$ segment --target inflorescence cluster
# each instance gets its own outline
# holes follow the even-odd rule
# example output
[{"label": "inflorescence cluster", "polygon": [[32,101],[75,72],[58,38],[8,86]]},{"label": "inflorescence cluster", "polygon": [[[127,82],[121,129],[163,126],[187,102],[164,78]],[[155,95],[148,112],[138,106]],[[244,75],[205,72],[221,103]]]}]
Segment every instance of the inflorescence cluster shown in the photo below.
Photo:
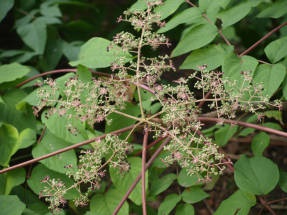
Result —
[{"label": "inflorescence cluster", "polygon": [[[207,71],[204,66],[187,78],[182,78],[169,84],[162,84],[161,75],[166,71],[176,71],[168,55],[153,57],[143,57],[143,47],[150,47],[156,50],[160,45],[170,46],[170,42],[164,35],[157,33],[154,29],[164,25],[159,16],[153,12],[154,8],[161,4],[160,0],[148,1],[146,10],[127,11],[117,20],[128,22],[134,27],[134,32],[121,32],[116,35],[108,50],[120,48],[134,57],[122,55],[116,57],[110,68],[114,73],[110,78],[104,77],[93,78],[89,81],[83,81],[74,75],[64,82],[64,87],[59,87],[62,83],[50,79],[46,80],[43,87],[39,89],[38,94],[41,100],[35,111],[37,115],[44,107],[48,118],[51,114],[57,114],[70,120],[76,119],[92,128],[94,124],[105,120],[110,113],[121,114],[121,110],[125,108],[125,104],[130,98],[130,90],[132,84],[136,89],[134,93],[138,95],[138,104],[142,114],[138,118],[138,126],[148,125],[155,138],[168,136],[172,139],[165,149],[169,154],[162,160],[169,165],[176,162],[191,175],[195,174],[204,179],[210,179],[212,175],[222,174],[225,166],[222,154],[218,152],[218,146],[213,143],[211,139],[206,137],[201,133],[202,125],[197,118],[202,112],[200,104],[205,101],[210,111],[214,111],[218,117],[235,117],[236,112],[243,110],[254,111],[265,108],[262,102],[267,102],[261,92],[261,87],[252,85],[250,77],[247,72],[243,74],[243,82],[241,86],[228,80],[224,80],[221,73],[216,71]],[[82,193],[81,188],[82,184],[88,185],[88,190],[75,201],[77,205],[86,204],[89,192],[100,187],[100,182],[106,174],[105,166],[112,166],[127,171],[129,165],[125,162],[127,152],[131,152],[131,147],[127,141],[108,134],[104,140],[92,144],[92,150],[82,151],[76,172],[68,171],[68,175],[76,181],[72,187],[68,188],[60,181],[48,178],[43,180],[50,186],[41,193],[51,205],[52,210],[65,203],[63,196],[68,189],[75,189]],[[151,117],[144,109],[141,98],[142,89],[152,92],[151,101],[160,103],[161,109]],[[67,126],[71,131],[76,133],[78,129]],[[123,116],[129,117],[127,112]],[[195,95],[195,90],[200,92]],[[236,88],[237,90],[227,90]]]}]

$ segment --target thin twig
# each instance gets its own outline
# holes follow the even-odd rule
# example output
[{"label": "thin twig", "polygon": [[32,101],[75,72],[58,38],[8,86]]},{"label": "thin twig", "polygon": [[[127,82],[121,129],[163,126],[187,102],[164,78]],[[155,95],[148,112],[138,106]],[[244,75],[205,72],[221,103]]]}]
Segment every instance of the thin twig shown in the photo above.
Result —
[{"label": "thin twig", "polygon": [[276,214],[264,199],[263,197],[258,197],[260,201],[260,203],[271,213],[269,214],[275,215],[276,215]]},{"label": "thin twig", "polygon": [[146,182],[145,178],[146,160],[147,145],[148,139],[148,128],[146,127],[145,126],[144,131],[143,145],[142,154],[142,173],[141,171],[142,178],[141,183],[142,181],[142,207],[143,215],[147,215],[146,200],[146,191],[145,182]]},{"label": "thin twig", "polygon": [[[135,187],[142,177],[142,173],[140,173],[134,181],[126,193],[123,197],[122,199],[116,208],[113,213],[113,215],[116,215],[119,211],[130,194],[134,189]],[[167,137],[166,139],[159,147],[154,153],[147,163],[146,162],[145,171],[146,171],[151,165],[155,159],[163,149],[166,144],[171,140],[171,137]]]},{"label": "thin twig", "polygon": [[247,49],[244,51],[239,55],[240,57],[247,54],[251,51],[261,43],[269,37],[274,33],[279,30],[283,27],[287,25],[287,22],[285,22],[280,25],[276,27],[269,32],[256,42]]},{"label": "thin twig", "polygon": [[44,127],[40,135],[40,136],[37,141],[37,144],[39,144],[42,140],[46,131],[47,127],[45,125]]},{"label": "thin twig", "polygon": [[[61,149],[51,153],[47,154],[44,155],[37,158],[35,158],[25,162],[17,164],[13,166],[0,170],[0,174],[16,169],[22,167],[32,164],[45,159],[70,150],[83,146],[98,140],[105,138],[107,134],[103,134],[103,135],[75,144]],[[119,134],[127,131],[133,128],[136,125],[132,125],[109,133],[110,134],[118,135]]]},{"label": "thin twig", "polygon": [[[159,138],[155,140],[149,144],[148,144],[146,149],[148,150],[161,141],[167,137],[159,137]],[[142,151],[140,151],[134,154],[137,156],[142,154]]]},{"label": "thin twig", "polygon": [[287,137],[287,132],[285,132],[281,131],[266,127],[255,124],[240,121],[225,119],[220,118],[204,117],[198,117],[198,120],[202,122],[210,122],[221,123],[225,123],[229,124],[238,125],[246,127],[248,127],[263,131],[285,137]]}]

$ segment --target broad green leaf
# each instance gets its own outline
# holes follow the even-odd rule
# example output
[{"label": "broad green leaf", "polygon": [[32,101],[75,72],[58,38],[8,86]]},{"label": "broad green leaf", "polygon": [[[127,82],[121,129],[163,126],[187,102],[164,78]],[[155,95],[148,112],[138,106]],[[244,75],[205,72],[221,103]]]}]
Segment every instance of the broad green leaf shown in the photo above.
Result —
[{"label": "broad green leaf", "polygon": [[32,145],[36,142],[36,135],[37,135],[35,130],[28,128],[24,129],[19,135],[18,142],[19,140],[19,149],[27,148],[28,147]]},{"label": "broad green leaf", "polygon": [[148,195],[155,196],[161,193],[170,187],[173,182],[176,178],[176,175],[172,173],[168,174],[163,176],[164,177],[156,178],[156,179],[151,181],[151,187],[150,194]]},{"label": "broad green leaf", "polygon": [[198,66],[207,65],[207,70],[211,70],[215,69],[223,64],[226,53],[226,52],[230,52],[232,51],[232,47],[228,47],[224,45],[209,45],[211,46],[204,47],[200,49],[193,51],[184,61],[180,67],[180,69],[189,69],[200,70]]},{"label": "broad green leaf", "polygon": [[26,174],[24,169],[22,168],[18,169],[16,169],[8,172],[4,174],[5,179],[6,182],[4,188],[5,186],[5,192],[3,194],[7,195],[10,194],[11,190],[16,186],[22,184],[26,179]]},{"label": "broad green leaf", "polygon": [[39,197],[33,193],[30,189],[27,189],[27,187],[22,186],[18,186],[14,188],[13,189],[11,194],[13,195],[17,195],[18,197],[21,201],[26,203],[26,209],[30,210],[32,212],[30,213],[26,213],[26,211],[22,214],[25,215],[39,215],[41,214],[46,215],[50,215],[47,205],[45,205],[45,203],[39,199]]},{"label": "broad green leaf", "polygon": [[218,16],[222,21],[222,25],[223,29],[236,23],[242,19],[247,15],[248,15],[250,11],[252,8],[253,7],[260,3],[260,1],[247,1],[232,7],[220,13]]},{"label": "broad green leaf", "polygon": [[286,73],[286,68],[284,65],[280,64],[275,64],[271,65],[265,64],[260,64],[256,70],[254,80],[253,78],[253,83],[258,84],[263,84],[263,95],[267,97],[267,98],[271,98],[271,97],[279,87],[283,81],[285,77]]},{"label": "broad green leaf", "polygon": [[28,74],[30,71],[31,70],[27,67],[17,63],[12,63],[10,64],[1,65],[0,68],[0,83],[8,82],[13,81],[19,78],[21,78]]},{"label": "broad green leaf", "polygon": [[[223,73],[223,79],[228,81],[225,83],[225,87],[229,92],[232,96],[237,96],[241,91],[243,87],[243,89],[248,86],[247,85],[243,85],[244,79],[242,72],[249,72],[250,76],[252,77],[256,68],[258,64],[258,61],[254,58],[250,56],[247,56],[239,57],[232,53],[232,54],[226,56],[222,67]],[[234,86],[230,87],[229,83],[232,82],[230,83],[236,82],[236,87]]]},{"label": "broad green leaf", "polygon": [[269,146],[270,142],[270,136],[264,132],[260,132],[260,133],[254,136],[252,140],[251,147],[252,151],[255,156],[263,156],[263,153],[265,149]]},{"label": "broad green leaf", "polygon": [[223,125],[223,127],[219,128],[214,134],[215,139],[215,143],[220,146],[222,146],[226,145],[231,137],[233,137],[236,132],[237,132],[238,126],[234,125]]},{"label": "broad green leaf", "polygon": [[146,0],[137,0],[129,9],[129,11],[144,10],[148,7],[147,6]]},{"label": "broad green leaf", "polygon": [[186,169],[181,169],[181,170],[178,176],[177,180],[180,186],[184,187],[188,187],[196,185],[199,185],[203,183],[201,181],[200,183],[200,178],[198,176],[194,175],[188,175]]},{"label": "broad green leaf", "polygon": [[275,119],[276,120],[282,124],[283,124],[282,117],[282,111],[278,110],[269,110],[264,112],[264,116],[271,119]]},{"label": "broad green leaf", "polygon": [[[49,177],[51,179],[58,179],[62,181],[65,185],[67,188],[73,185],[74,183],[74,181],[70,178],[67,175],[55,172],[49,169],[43,165],[42,164],[38,164],[37,166],[33,168],[31,176],[28,180],[27,182],[29,186],[32,191],[39,195],[40,192],[47,186],[45,183],[41,182],[45,177]],[[64,197],[68,199],[72,199],[76,197],[78,192],[74,189],[70,189],[65,195]]]},{"label": "broad green leaf", "polygon": [[14,0],[1,0],[0,3],[0,22],[1,22],[9,11],[13,6],[14,4]]},{"label": "broad green leaf", "polygon": [[217,29],[214,25],[207,23],[193,27],[189,28],[188,27],[185,31],[179,42],[175,48],[172,52],[172,57],[175,57],[197,49],[202,47],[208,44],[213,41],[217,34]]},{"label": "broad green leaf", "polygon": [[208,19],[212,21],[212,22],[216,22],[215,21],[218,16],[218,12],[223,8],[227,8],[226,7],[229,3],[232,0],[219,0],[215,1],[211,0],[199,0],[199,9],[204,13],[207,15]]},{"label": "broad green leaf", "polygon": [[[124,195],[141,171],[141,159],[137,157],[132,157],[128,158],[128,160],[129,165],[130,163],[130,168],[128,172],[120,173],[119,174],[119,170],[111,167],[110,170],[110,175],[113,183],[117,190],[120,191],[121,195]],[[130,193],[129,199],[133,201],[136,205],[141,205],[141,181],[140,181],[135,188],[131,194]],[[146,188],[148,184],[148,173],[146,170],[146,176],[145,174],[146,180]]]},{"label": "broad green leaf", "polygon": [[26,45],[33,49],[36,53],[41,54],[45,53],[44,52],[46,43],[47,35],[46,23],[43,20],[39,19],[35,19],[33,22],[25,25],[20,26],[17,28],[17,32]]},{"label": "broad green leaf", "polygon": [[[121,200],[123,196],[122,195],[117,189],[109,189],[108,192],[107,192],[103,194],[97,194],[94,196],[93,197],[90,202],[90,212],[91,214],[104,215],[111,215]],[[129,213],[129,206],[127,202],[125,202],[120,210],[117,214],[120,215],[128,215]]]},{"label": "broad green leaf", "polygon": [[[68,119],[67,116],[60,116],[57,113],[52,115],[47,118],[45,118],[45,111],[42,115],[42,122],[46,125],[48,130],[57,137],[62,139],[66,141],[67,142],[73,143],[77,143],[85,140],[86,135],[84,130],[85,126],[80,120],[72,118],[73,119]],[[69,131],[68,126],[69,125],[73,126],[72,127],[77,129],[77,133],[73,133]]]},{"label": "broad green leaf", "polygon": [[286,36],[284,37],[283,37],[273,41],[266,46],[264,50],[265,53],[269,60],[273,63],[275,63],[279,61],[283,58],[287,56],[287,36]]},{"label": "broad green leaf", "polygon": [[[66,165],[71,165],[74,169],[77,165],[77,158],[74,150],[70,150],[68,151],[40,161],[43,164],[48,168],[56,172],[63,173],[63,174],[67,172]],[[33,149],[32,154],[34,158],[40,157],[41,156],[69,146],[71,144],[55,136],[48,131],[46,131],[45,135],[40,143],[36,145]]]},{"label": "broad green leaf", "polygon": [[[110,121],[111,119],[111,122],[105,125],[105,133],[109,133],[112,131],[122,128],[126,127],[135,123],[137,121],[115,113],[112,113],[107,116],[107,120]],[[119,110],[122,112],[128,114],[132,116],[138,116],[140,113],[140,109],[138,106],[131,103],[126,103],[125,109],[123,110]],[[120,136],[122,137],[126,135],[124,134]]]},{"label": "broad green leaf", "polygon": [[44,55],[40,62],[42,71],[43,70],[47,70],[45,71],[53,70],[58,64],[63,54],[62,49],[62,41],[59,34],[58,33],[56,28],[49,28],[48,33],[46,45]]},{"label": "broad green leaf", "polygon": [[56,16],[60,17],[62,15],[57,4],[52,4],[49,2],[43,2],[40,6],[40,11],[42,15],[50,17],[50,16],[53,17],[58,17]]},{"label": "broad green leaf", "polygon": [[0,103],[0,122],[4,122],[8,124],[10,124],[16,127],[19,132],[20,132],[26,128],[36,129],[36,121],[31,109],[26,108],[24,113],[24,111],[16,110],[17,109],[7,104]]},{"label": "broad green leaf", "polygon": [[181,204],[176,207],[176,211],[175,215],[194,215],[195,213],[194,207],[192,205],[188,204]]},{"label": "broad green leaf", "polygon": [[192,186],[194,187],[186,188],[181,195],[184,202],[192,204],[195,203],[199,202],[204,199],[210,196],[209,195],[209,194],[204,191],[200,186]]},{"label": "broad green leaf", "polygon": [[281,170],[280,172],[280,176],[279,185],[282,190],[286,193],[287,193],[287,172]]},{"label": "broad green leaf", "polygon": [[241,190],[238,190],[222,202],[221,203],[219,207],[215,212],[214,215],[229,215],[233,214],[240,215],[248,215],[251,207],[255,205],[256,203],[256,198],[253,194],[247,193]]},{"label": "broad green leaf", "polygon": [[281,0],[281,1],[270,2],[269,7],[266,8],[260,11],[260,13],[256,16],[260,18],[271,17],[276,19],[283,16],[287,13],[286,6],[286,2],[285,0]]},{"label": "broad green leaf", "polygon": [[174,194],[171,194],[167,195],[163,201],[161,203],[158,209],[158,215],[166,215],[170,214],[171,211],[176,207],[177,203],[181,200],[181,196],[178,195],[173,193]]},{"label": "broad green leaf", "polygon": [[90,70],[88,68],[81,65],[79,65],[77,69],[77,73],[79,77],[79,81],[80,80],[84,82],[88,82],[92,80],[92,74]]},{"label": "broad green leaf", "polygon": [[26,207],[24,203],[20,201],[18,197],[14,195],[0,195],[0,213],[4,215],[21,215]]},{"label": "broad green leaf", "polygon": [[113,46],[109,51],[109,47],[111,43],[111,41],[98,37],[94,37],[96,38],[93,38],[88,41],[81,47],[78,60],[70,62],[70,65],[74,66],[83,65],[90,68],[103,68],[111,66],[111,63],[115,62],[117,58],[121,58],[122,57],[126,58],[126,61],[130,60],[131,56],[129,53],[123,51],[118,47]]},{"label": "broad green leaf", "polygon": [[203,19],[200,11],[197,7],[192,7],[194,8],[189,8],[179,13],[173,17],[166,23],[164,27],[160,28],[157,33],[161,33],[166,32],[176,27],[181,24],[188,24],[197,23]]},{"label": "broad green leaf", "polygon": [[63,42],[62,45],[63,53],[65,56],[69,61],[73,61],[77,60],[80,50],[80,48],[83,44],[83,42],[79,41],[74,41],[70,43],[67,42]]},{"label": "broad green leaf", "polygon": [[175,12],[178,8],[184,1],[185,0],[176,0],[178,1],[170,0],[165,0],[162,4],[155,8],[154,11],[155,13],[160,15],[161,20],[166,18]]},{"label": "broad green leaf", "polygon": [[276,164],[271,161],[271,160],[264,157],[257,157],[247,158],[246,156],[242,156],[234,165],[235,171],[234,176],[236,185],[243,191],[250,192],[256,195],[263,195],[267,194],[274,189],[277,184],[279,180],[279,170]]},{"label": "broad green leaf", "polygon": [[0,159],[0,165],[3,166],[8,166],[11,156],[16,152],[18,144],[18,133],[17,129],[13,126],[9,124],[2,124],[0,128],[0,150],[1,154]]}]

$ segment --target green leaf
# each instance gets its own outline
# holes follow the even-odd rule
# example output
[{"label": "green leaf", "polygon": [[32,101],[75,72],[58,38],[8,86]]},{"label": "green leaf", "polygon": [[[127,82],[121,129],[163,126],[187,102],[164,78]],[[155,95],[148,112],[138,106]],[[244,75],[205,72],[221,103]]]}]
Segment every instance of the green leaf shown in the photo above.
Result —
[{"label": "green leaf", "polygon": [[282,190],[286,193],[287,193],[287,172],[281,170],[280,172],[280,176],[279,185]]},{"label": "green leaf", "polygon": [[215,142],[217,145],[222,146],[226,145],[231,137],[233,137],[236,132],[237,132],[238,128],[238,126],[234,125],[223,125],[222,127],[217,130],[214,134]]},{"label": "green leaf", "polygon": [[70,43],[66,42],[63,42],[62,45],[63,53],[67,58],[69,61],[73,61],[77,60],[80,50],[80,49],[83,44],[83,42],[79,41],[74,41]]},{"label": "green leaf", "polygon": [[256,198],[253,194],[247,193],[241,190],[238,190],[222,202],[221,203],[219,207],[215,212],[214,215],[229,215],[233,214],[240,215],[248,215],[251,207],[255,205],[256,203]]},{"label": "green leaf", "polygon": [[223,29],[236,23],[242,19],[249,14],[249,13],[252,8],[253,7],[260,3],[260,1],[247,1],[232,7],[220,13],[218,16],[222,21],[222,25]]},{"label": "green leaf", "polygon": [[[247,86],[242,85],[244,81],[244,77],[241,73],[245,71],[245,72],[249,72],[251,76],[252,77],[256,68],[258,64],[258,61],[254,58],[250,56],[237,57],[233,52],[232,54],[226,56],[224,60],[224,62],[222,66],[223,74],[223,79],[228,81],[225,85],[226,90],[228,90],[230,94],[235,96],[239,94],[241,90],[241,85],[243,88]],[[233,87],[235,86],[230,87],[228,84],[229,81],[234,82],[232,81],[236,81],[236,86],[238,86],[238,88]]]},{"label": "green leaf", "polygon": [[178,1],[171,0],[167,0],[163,2],[164,3],[160,5],[154,9],[154,11],[155,13],[160,15],[161,20],[166,18],[175,12],[178,8],[184,1],[185,0],[176,0]]},{"label": "green leaf", "polygon": [[26,211],[22,214],[25,215],[36,215],[43,214],[48,215],[49,213],[49,211],[47,205],[45,205],[43,201],[40,200],[38,196],[31,192],[33,191],[30,190],[23,186],[18,186],[14,188],[11,194],[16,195],[18,196],[21,201],[26,203],[26,208],[32,211],[30,212],[32,213],[26,213]]},{"label": "green leaf", "polygon": [[[69,151],[62,153],[46,159],[39,161],[43,164],[48,168],[56,172],[63,173],[63,174],[67,172],[66,165],[71,165],[74,169],[77,165],[77,158],[74,150],[69,150]],[[41,143],[37,144],[33,149],[32,154],[34,158],[40,157],[41,156],[69,146],[70,146],[70,143],[66,142],[62,139],[58,138],[52,134],[48,131],[46,131],[45,135],[42,140]]]},{"label": "green leaf", "polygon": [[209,195],[209,194],[204,191],[200,186],[192,186],[194,187],[186,188],[181,195],[184,202],[192,204],[195,203],[199,202],[204,199],[210,196]]},{"label": "green leaf", "polygon": [[92,74],[90,70],[88,68],[81,65],[79,65],[77,69],[77,73],[79,77],[79,81],[80,80],[84,82],[88,82],[92,80]]},{"label": "green leaf", "polygon": [[217,29],[214,25],[207,23],[206,23],[194,27],[194,26],[191,27],[186,29],[181,38],[175,49],[172,52],[172,57],[175,57],[197,49],[202,47],[208,44],[213,41],[217,34]]},{"label": "green leaf", "polygon": [[40,65],[41,63],[41,68],[48,71],[54,69],[58,64],[63,54],[62,49],[62,41],[59,34],[58,33],[56,28],[54,28],[50,27],[48,31],[47,41],[45,49],[44,56],[41,60]]},{"label": "green leaf", "polygon": [[0,128],[0,149],[1,153],[0,160],[0,165],[3,166],[8,166],[11,156],[16,152],[18,144],[18,133],[17,129],[13,126],[9,124],[2,124]]},{"label": "green leaf", "polygon": [[200,178],[196,175],[188,175],[186,169],[181,169],[181,170],[178,176],[177,180],[180,186],[184,187],[188,187],[196,185],[199,185],[203,183],[201,181],[200,183]]},{"label": "green leaf", "polygon": [[[105,129],[105,133],[109,133],[116,130],[129,126],[135,123],[136,121],[136,120],[129,118],[126,117],[115,113],[112,113],[107,116],[107,121],[111,120],[111,123],[106,124]],[[128,114],[132,116],[138,116],[140,113],[140,109],[138,106],[131,103],[126,103],[125,109],[120,111],[127,114]],[[122,135],[119,136],[124,137],[127,132]]]},{"label": "green leaf", "polygon": [[40,11],[42,15],[50,17],[61,17],[62,14],[61,13],[57,4],[52,4],[49,2],[43,2],[40,6]]},{"label": "green leaf", "polygon": [[128,52],[125,52],[120,49],[120,47],[113,47],[110,51],[109,48],[111,41],[98,37],[96,37],[89,40],[81,47],[78,60],[70,62],[71,67],[72,66],[77,66],[81,64],[89,68],[103,68],[111,66],[112,61],[113,62],[117,60],[115,59],[122,57],[126,58],[126,61],[130,60],[131,56]]},{"label": "green leaf", "polygon": [[21,215],[25,208],[26,207],[24,203],[20,201],[18,197],[14,195],[0,195],[0,208],[1,214],[6,215],[10,214],[17,215]]},{"label": "green leaf", "polygon": [[151,185],[150,194],[148,195],[155,196],[156,196],[164,191],[170,187],[173,182],[177,177],[175,174],[169,173],[171,174],[164,175],[164,176],[160,178],[156,178],[156,179],[151,181]]},{"label": "green leaf", "polygon": [[197,7],[194,7],[186,9],[185,10],[179,13],[173,17],[166,23],[164,27],[160,28],[157,33],[161,33],[166,32],[176,27],[181,24],[191,24],[200,22],[203,19],[201,15],[201,11]]},{"label": "green leaf", "polygon": [[14,0],[1,0],[0,3],[0,22],[2,21],[9,11],[13,6],[14,4]]},{"label": "green leaf", "polygon": [[[123,196],[122,195],[117,189],[109,189],[108,192],[107,192],[103,194],[97,194],[94,196],[93,197],[90,202],[90,210],[91,214],[104,215],[108,215],[113,214],[113,212],[121,200]],[[129,206],[127,202],[125,202],[120,210],[117,214],[120,215],[128,215],[129,213]]]},{"label": "green leaf", "polygon": [[[119,173],[119,170],[111,167],[110,170],[110,175],[113,183],[117,190],[121,192],[122,195],[124,195],[132,184],[141,171],[141,159],[137,157],[131,157],[127,159],[130,165],[130,170],[127,172],[123,173]],[[130,193],[129,199],[133,201],[136,205],[141,205],[141,182],[139,182],[131,194]],[[148,172],[146,172],[146,188],[148,184]]]},{"label": "green leaf", "polygon": [[287,13],[286,6],[286,2],[287,1],[284,0],[280,1],[270,2],[270,6],[261,11],[257,16],[257,17],[262,18],[269,17],[277,19],[278,18],[283,16]]},{"label": "green leaf", "polygon": [[223,64],[226,53],[226,52],[230,53],[232,51],[232,47],[220,44],[218,45],[210,45],[194,51],[186,58],[180,67],[180,69],[189,69],[200,70],[198,66],[207,65],[207,70],[213,70],[222,65]]},{"label": "green leaf", "polygon": [[[74,181],[70,178],[67,175],[55,172],[49,169],[43,165],[42,164],[38,164],[37,166],[33,168],[31,176],[28,180],[27,182],[29,186],[32,191],[39,195],[40,191],[42,191],[46,185],[46,184],[41,182],[44,178],[48,176],[50,178],[59,179],[68,187],[72,186],[74,183]],[[64,197],[68,199],[72,199],[76,198],[76,197],[78,193],[79,192],[74,189],[69,189],[71,190],[68,190]]]},{"label": "green leaf", "polygon": [[12,189],[17,186],[21,184],[25,181],[26,176],[25,171],[23,168],[19,168],[21,169],[16,169],[3,174],[0,174],[0,194],[9,195]]},{"label": "green leaf", "polygon": [[260,132],[260,133],[254,136],[252,140],[251,147],[252,151],[255,156],[263,156],[263,153],[265,149],[269,146],[270,142],[270,136],[264,132]]},{"label": "green leaf", "polygon": [[0,83],[8,82],[13,81],[19,78],[21,78],[28,74],[30,71],[31,70],[27,67],[17,63],[12,63],[10,64],[1,65],[0,68]]},{"label": "green leaf", "polygon": [[175,215],[194,215],[195,213],[194,207],[192,205],[188,204],[181,204],[176,207],[176,211]]},{"label": "green leaf", "polygon": [[181,200],[181,196],[180,196],[176,194],[170,194],[165,197],[165,198],[161,203],[158,209],[158,215],[166,215],[171,214],[170,212],[176,207],[177,203]]},{"label": "green leaf", "polygon": [[[48,119],[45,118],[45,111],[42,115],[42,122],[46,125],[48,130],[57,137],[62,139],[66,141],[66,142],[75,143],[81,142],[85,140],[86,135],[84,131],[85,131],[85,126],[80,120],[72,118],[73,119],[68,119],[67,116],[60,116],[57,114],[50,115]],[[75,128],[79,131],[77,133],[73,133],[68,130],[68,124],[69,124],[73,125],[71,126]]]},{"label": "green leaf", "polygon": [[24,25],[20,26],[17,28],[17,32],[26,45],[33,49],[36,53],[41,54],[43,54],[45,49],[46,42],[47,36],[46,24],[43,20],[39,19],[36,19],[31,23]]},{"label": "green leaf", "polygon": [[19,140],[19,149],[27,148],[28,147],[32,145],[36,142],[36,137],[37,135],[35,130],[28,128],[24,129],[19,135],[18,142]]},{"label": "green leaf", "polygon": [[236,163],[234,166],[235,170],[234,176],[236,185],[243,191],[250,192],[256,195],[263,195],[267,194],[274,189],[277,184],[279,180],[279,171],[277,165],[270,160],[264,157],[257,157],[247,158],[246,156],[242,156]]},{"label": "green leaf", "polygon": [[287,36],[286,36],[284,37],[283,37],[273,41],[266,46],[264,50],[265,53],[269,60],[273,63],[275,63],[279,61],[283,58],[287,56]]},{"label": "green leaf", "polygon": [[271,65],[267,64],[260,64],[256,70],[254,80],[253,78],[253,83],[258,84],[263,84],[263,95],[267,97],[267,98],[271,98],[271,97],[279,87],[283,81],[285,77],[286,73],[286,68],[284,65],[280,64],[275,64]]}]

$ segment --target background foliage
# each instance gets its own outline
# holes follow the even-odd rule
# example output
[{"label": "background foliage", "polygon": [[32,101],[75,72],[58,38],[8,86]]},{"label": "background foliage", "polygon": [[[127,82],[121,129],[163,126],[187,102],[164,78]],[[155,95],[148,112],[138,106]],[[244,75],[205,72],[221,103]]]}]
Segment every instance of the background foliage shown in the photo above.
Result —
[{"label": "background foliage", "polygon": [[[146,9],[145,0],[131,1],[93,1],[59,0],[38,1],[34,0],[1,0],[0,5],[0,26],[1,32],[0,49],[0,167],[5,168],[55,151],[94,137],[134,124],[135,120],[129,120],[116,114],[107,116],[114,121],[109,125],[96,128],[91,132],[75,122],[75,126],[82,131],[76,136],[67,131],[65,119],[37,117],[33,114],[32,106],[38,103],[35,90],[38,84],[35,80],[24,85],[20,84],[25,80],[45,72],[78,66],[79,72],[89,68],[110,73],[109,67],[114,58],[106,49],[115,33],[131,28],[123,23],[116,23],[117,17],[126,9]],[[223,0],[200,0],[196,1],[166,0],[163,5],[155,9],[167,23],[157,31],[166,34],[171,40],[172,44],[171,48],[162,48],[157,52],[170,54],[174,61],[177,73],[163,73],[162,80],[167,82],[189,75],[193,71],[204,65],[208,71],[214,70],[221,71],[223,79],[234,81],[243,84],[242,72],[251,72],[253,85],[263,84],[263,95],[270,101],[287,99],[287,80],[286,75],[287,57],[287,13],[285,0],[255,0],[251,1]],[[146,174],[148,214],[216,214],[220,215],[241,214],[286,214],[287,172],[285,154],[286,137],[282,132],[275,136],[274,130],[281,131],[286,129],[286,108],[283,101],[282,111],[270,107],[258,115],[240,112],[236,120],[257,124],[266,127],[266,131],[260,131],[241,124],[236,125],[207,123],[202,132],[213,140],[234,163],[234,167],[227,168],[225,175],[213,177],[210,183],[200,183],[197,177],[188,175],[186,170],[174,165],[168,168],[161,161],[162,153],[148,170]],[[80,149],[73,149],[25,167],[0,174],[0,214],[50,214],[47,205],[38,196],[44,185],[40,182],[48,175],[52,178],[59,178],[68,185],[73,184],[72,179],[65,175],[67,165],[76,166],[79,161],[78,156]],[[62,214],[111,214],[141,170],[141,158],[135,154],[142,148],[135,140],[130,140],[134,145],[134,151],[127,158],[132,169],[122,179],[111,169],[101,188],[90,196],[90,205],[78,209],[69,201]],[[118,214],[141,214],[141,187],[137,186]],[[50,75],[64,89],[64,84],[73,74],[62,75],[58,72]],[[131,103],[126,106],[125,112],[136,117],[140,114],[139,108]],[[148,94],[144,100],[145,108],[154,113],[158,112],[158,107],[150,102]],[[75,192],[71,189],[64,198],[70,200],[74,198]],[[145,50],[147,55],[153,55],[150,50]],[[233,92],[239,91],[235,86]],[[151,150],[156,150],[156,144]]]}]

